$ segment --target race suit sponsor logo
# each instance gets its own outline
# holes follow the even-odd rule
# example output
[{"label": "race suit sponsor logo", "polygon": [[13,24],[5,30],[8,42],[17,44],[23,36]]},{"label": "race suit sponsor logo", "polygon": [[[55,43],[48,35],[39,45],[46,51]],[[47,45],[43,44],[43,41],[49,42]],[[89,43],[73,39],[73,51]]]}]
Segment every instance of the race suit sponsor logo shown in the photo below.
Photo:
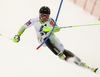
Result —
[{"label": "race suit sponsor logo", "polygon": [[28,26],[31,24],[31,18],[29,21],[24,24]]}]

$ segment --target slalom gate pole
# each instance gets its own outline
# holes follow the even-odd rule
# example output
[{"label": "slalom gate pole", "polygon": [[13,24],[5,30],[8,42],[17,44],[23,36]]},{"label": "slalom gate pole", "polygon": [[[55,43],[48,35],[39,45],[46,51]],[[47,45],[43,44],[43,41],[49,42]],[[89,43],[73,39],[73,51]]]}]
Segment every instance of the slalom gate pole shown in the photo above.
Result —
[{"label": "slalom gate pole", "polygon": [[80,25],[70,26],[60,27],[60,29],[64,28],[68,28],[77,27],[89,26],[91,26],[100,25],[100,23],[98,24],[92,24]]},{"label": "slalom gate pole", "polygon": [[52,30],[48,37],[45,39],[43,43],[36,48],[37,50],[48,40],[52,33],[55,27],[59,14],[63,1],[64,0],[61,0],[60,5],[58,11],[55,22]]}]

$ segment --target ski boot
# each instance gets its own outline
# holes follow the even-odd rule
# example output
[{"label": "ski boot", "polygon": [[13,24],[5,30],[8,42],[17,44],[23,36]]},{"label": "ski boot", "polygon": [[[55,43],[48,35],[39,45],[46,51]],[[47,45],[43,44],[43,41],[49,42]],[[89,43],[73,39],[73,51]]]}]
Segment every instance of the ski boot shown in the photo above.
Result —
[{"label": "ski boot", "polygon": [[82,62],[81,61],[80,66],[81,66],[85,68],[87,68],[91,70],[92,72],[97,73],[95,72],[99,69],[97,68],[91,68],[84,63]]}]

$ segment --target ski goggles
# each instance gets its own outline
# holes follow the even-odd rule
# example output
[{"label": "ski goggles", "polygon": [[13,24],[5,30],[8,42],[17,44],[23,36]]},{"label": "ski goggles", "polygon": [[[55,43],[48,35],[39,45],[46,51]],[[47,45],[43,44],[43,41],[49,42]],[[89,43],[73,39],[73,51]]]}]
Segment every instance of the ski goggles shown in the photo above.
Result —
[{"label": "ski goggles", "polygon": [[48,18],[49,16],[49,14],[44,14],[40,13],[40,17],[44,17]]}]

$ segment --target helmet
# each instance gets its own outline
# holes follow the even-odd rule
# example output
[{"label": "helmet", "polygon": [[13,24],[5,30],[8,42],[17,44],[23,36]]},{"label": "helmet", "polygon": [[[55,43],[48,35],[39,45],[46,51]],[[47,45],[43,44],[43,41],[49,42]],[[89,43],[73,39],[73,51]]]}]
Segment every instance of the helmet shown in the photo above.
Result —
[{"label": "helmet", "polygon": [[50,14],[50,10],[49,7],[45,6],[42,6],[39,11],[39,13],[48,14]]}]

